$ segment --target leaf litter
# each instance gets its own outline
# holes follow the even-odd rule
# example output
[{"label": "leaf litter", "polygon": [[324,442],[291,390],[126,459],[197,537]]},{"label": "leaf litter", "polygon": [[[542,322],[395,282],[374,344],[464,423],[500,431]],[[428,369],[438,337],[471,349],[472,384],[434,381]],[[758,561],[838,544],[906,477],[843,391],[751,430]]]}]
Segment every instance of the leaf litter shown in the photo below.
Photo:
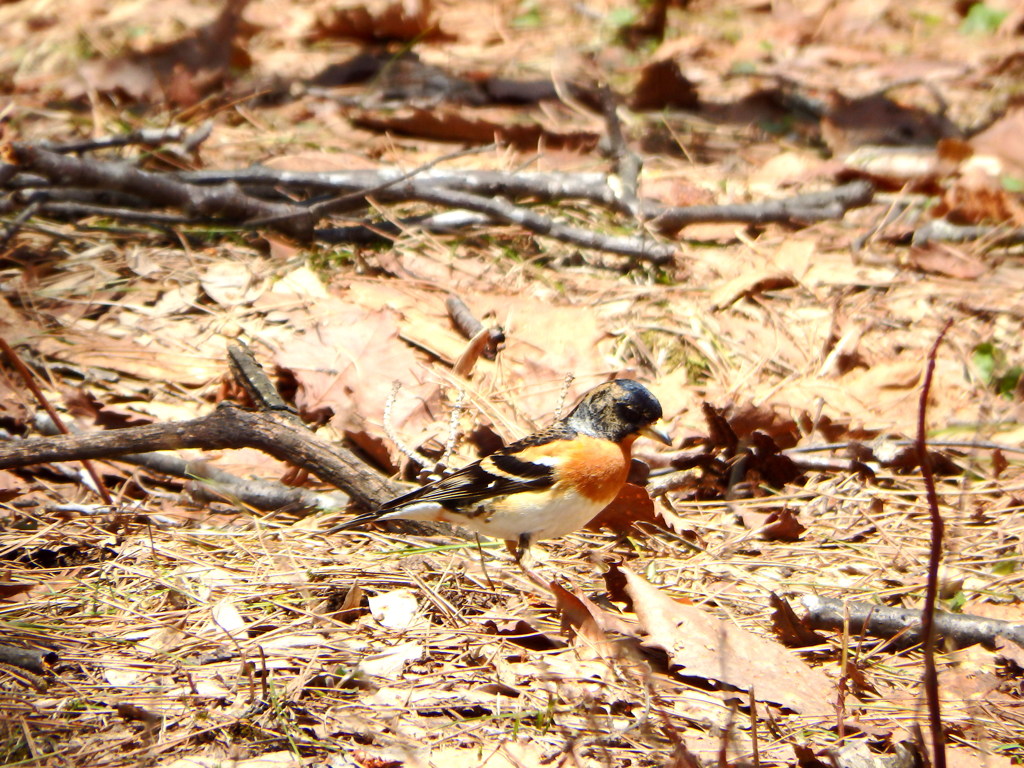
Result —
[{"label": "leaf litter", "polygon": [[[707,435],[701,402],[721,408],[745,447],[757,426],[803,449],[910,437],[924,354],[947,317],[956,321],[939,359],[928,424],[961,471],[940,483],[942,510],[951,529],[944,560],[957,585],[944,607],[1021,622],[1020,377],[1023,281],[1017,250],[984,242],[915,241],[923,215],[971,226],[1019,227],[1019,110],[1004,108],[1018,70],[1019,27],[973,39],[948,4],[836,4],[820,10],[745,5],[733,12],[709,3],[669,12],[669,35],[653,50],[616,43],[612,4],[497,7],[482,3],[310,4],[282,17],[280,5],[250,0],[201,17],[155,5],[11,3],[0,8],[11,45],[0,56],[5,91],[18,94],[8,122],[18,141],[68,140],[179,120],[213,120],[213,133],[197,154],[203,167],[233,168],[315,149],[314,169],[336,156],[342,167],[416,166],[451,151],[444,141],[505,142],[503,148],[450,161],[453,168],[592,170],[607,163],[593,151],[603,122],[586,108],[596,79],[624,92],[669,60],[682,92],[644,92],[628,125],[630,143],[645,152],[643,186],[691,203],[749,202],[859,174],[892,191],[876,205],[806,226],[710,224],[681,229],[682,254],[666,266],[631,264],[495,225],[467,237],[402,230],[390,250],[297,247],[274,236],[117,229],[96,218],[88,228],[57,217],[38,219],[4,246],[2,335],[30,355],[47,397],[76,413],[80,425],[198,417],[218,402],[228,340],[248,339],[324,438],[348,440],[389,473],[401,464],[383,415],[396,380],[390,427],[409,445],[440,451],[461,393],[455,464],[477,458],[484,426],[506,442],[550,421],[557,408],[608,375],[638,375],[661,397],[674,435]],[[59,659],[39,681],[3,666],[3,753],[7,762],[42,765],[519,765],[686,765],[689,753],[708,763],[811,765],[848,745],[868,745],[888,760],[922,722],[919,651],[836,633],[794,652],[773,640],[772,598],[814,594],[919,609],[928,536],[921,481],[913,467],[877,466],[873,482],[856,473],[806,472],[779,489],[748,476],[738,485],[703,470],[653,503],[643,486],[632,486],[595,529],[540,545],[538,567],[559,586],[539,592],[491,543],[367,532],[323,538],[321,517],[283,510],[264,516],[235,503],[189,504],[176,482],[111,461],[102,470],[124,509],[102,509],[69,464],[14,471],[3,504],[3,643],[56,650]],[[1000,765],[1022,759],[1018,651],[941,648],[939,662],[951,761]],[[376,83],[355,82],[330,95],[309,86],[319,72],[357,55],[368,35],[416,40],[417,55]],[[506,329],[506,348],[461,379],[449,371],[465,343],[444,313],[450,292]],[[549,80],[561,97],[505,105],[466,99],[466,83]],[[4,369],[3,429],[25,433],[34,404]],[[208,455],[205,460],[265,479],[284,471],[277,462]],[[604,230],[623,222],[575,202],[558,213]],[[862,166],[852,154],[871,141],[904,144]],[[119,155],[158,169],[172,154],[126,149]],[[1003,466],[973,441],[1004,443]],[[638,445],[657,473],[673,459]],[[231,45],[202,47],[219,22]],[[981,131],[951,147],[948,127]],[[1003,361],[998,371],[978,365],[977,349]],[[621,593],[605,582],[618,571],[633,587]],[[759,514],[791,521],[774,536]],[[918,78],[882,95],[878,84]]]}]

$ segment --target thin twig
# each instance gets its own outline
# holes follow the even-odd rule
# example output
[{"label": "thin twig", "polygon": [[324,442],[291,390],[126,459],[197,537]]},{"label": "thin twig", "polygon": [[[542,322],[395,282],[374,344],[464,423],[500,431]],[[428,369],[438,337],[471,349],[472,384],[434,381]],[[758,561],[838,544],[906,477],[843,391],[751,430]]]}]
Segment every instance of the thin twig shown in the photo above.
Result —
[{"label": "thin twig", "polygon": [[639,179],[643,164],[641,158],[629,146],[625,139],[618,113],[615,95],[609,87],[603,86],[599,93],[602,111],[606,126],[607,156],[614,160],[618,190],[622,206],[632,214],[634,218],[640,219]]},{"label": "thin twig", "polygon": [[1016,228],[1006,225],[959,225],[943,219],[932,219],[914,231],[912,237],[912,245],[922,247],[933,241],[957,243],[984,240],[993,245],[1016,245],[1024,242],[1024,228]]},{"label": "thin twig", "polygon": [[945,768],[946,762],[944,739],[935,657],[935,632],[934,621],[935,603],[938,592],[938,575],[943,543],[944,523],[939,510],[934,478],[926,443],[926,424],[927,402],[933,377],[938,348],[952,323],[951,319],[946,322],[930,350],[920,396],[918,414],[917,451],[925,487],[931,521],[931,534],[925,603],[922,609],[922,621],[924,666],[923,683],[928,708],[929,722],[933,744],[933,768]]},{"label": "thin twig", "polygon": [[481,154],[495,149],[497,145],[493,144],[461,150],[446,154],[438,157],[390,180],[384,181],[375,186],[357,191],[317,203],[310,208],[311,213],[318,218],[324,217],[336,211],[343,210],[354,202],[360,201],[383,192],[388,188],[406,181],[444,162],[472,155]]},{"label": "thin twig", "polygon": [[415,181],[411,182],[418,200],[487,214],[497,221],[520,226],[531,232],[585,248],[607,252],[660,264],[670,262],[676,253],[676,247],[671,244],[655,242],[645,238],[603,234],[592,229],[571,226],[542,215],[530,209],[519,206],[502,197],[484,197],[476,194],[436,187]]},{"label": "thin twig", "polygon": [[404,442],[393,426],[392,416],[394,404],[401,389],[401,382],[395,380],[384,406],[383,417],[383,426],[386,435],[399,451],[414,463],[428,470],[435,466],[435,463]]},{"label": "thin twig", "polygon": [[460,435],[459,430],[459,421],[464,410],[465,392],[463,389],[459,389],[449,417],[448,434],[446,439],[443,453],[438,463],[443,466],[447,467],[457,444],[458,439]]},{"label": "thin twig", "polygon": [[[0,336],[0,348],[8,360],[18,373],[37,401],[46,411],[51,420],[63,434],[70,434],[68,429],[56,411],[36,383],[35,378],[21,359],[4,338]],[[114,502],[99,473],[90,459],[80,459],[81,463],[90,476],[100,497],[106,505],[113,507]]]},{"label": "thin twig", "polygon": [[748,691],[748,696],[749,714],[751,726],[751,737],[752,759],[754,768],[760,768],[759,741],[758,730],[757,703],[753,684]]},{"label": "thin twig", "polygon": [[192,133],[199,137],[198,144],[183,125],[178,124],[163,128],[144,128],[117,135],[63,143],[40,142],[40,146],[45,149],[62,154],[77,154],[101,149],[116,148],[134,145],[153,147],[176,142],[188,142],[190,146],[196,147],[210,135],[210,124],[204,124]]},{"label": "thin twig", "polygon": [[561,388],[560,388],[558,404],[554,414],[554,419],[557,420],[561,419],[565,404],[568,395],[569,389],[575,377],[573,373],[570,372],[565,374]]}]

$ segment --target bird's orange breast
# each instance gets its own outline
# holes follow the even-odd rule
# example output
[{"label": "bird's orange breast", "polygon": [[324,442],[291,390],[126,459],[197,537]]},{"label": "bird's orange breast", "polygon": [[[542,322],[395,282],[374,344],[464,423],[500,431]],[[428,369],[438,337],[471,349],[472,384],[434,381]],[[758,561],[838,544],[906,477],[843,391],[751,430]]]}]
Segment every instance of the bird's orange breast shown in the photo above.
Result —
[{"label": "bird's orange breast", "polygon": [[627,478],[629,469],[631,438],[626,444],[618,444],[607,440],[586,436],[578,436],[570,441],[557,441],[530,449],[530,453],[537,455],[551,455],[563,458],[556,471],[557,485],[565,485],[593,502],[610,503],[620,491]]}]

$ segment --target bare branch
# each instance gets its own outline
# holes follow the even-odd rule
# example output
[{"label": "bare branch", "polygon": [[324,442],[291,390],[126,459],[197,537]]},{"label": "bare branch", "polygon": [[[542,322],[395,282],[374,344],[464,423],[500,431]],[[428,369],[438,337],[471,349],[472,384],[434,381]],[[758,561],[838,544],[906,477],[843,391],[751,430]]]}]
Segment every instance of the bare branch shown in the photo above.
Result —
[{"label": "bare branch", "polygon": [[169,175],[143,171],[124,163],[112,163],[67,156],[29,145],[17,143],[9,143],[0,148],[0,156],[5,162],[42,175],[55,184],[93,188],[135,195],[157,206],[177,208],[213,219],[222,218],[232,222],[242,223],[255,219],[278,219],[276,229],[304,241],[311,239],[314,221],[302,207],[292,204],[268,202],[245,194],[236,184],[223,184],[210,187],[201,187],[180,182]]},{"label": "bare branch", "polygon": [[[371,199],[379,203],[418,201],[451,209],[461,217],[457,224],[442,222],[439,216],[424,218],[422,226],[433,229],[496,222],[515,225],[534,233],[573,245],[660,264],[670,261],[677,251],[673,244],[655,242],[648,234],[635,237],[602,234],[590,228],[573,226],[515,202],[527,199],[551,203],[573,199],[589,201],[615,212],[627,212],[664,234],[673,234],[689,224],[704,222],[732,222],[754,224],[777,222],[796,224],[843,216],[846,210],[871,203],[874,188],[862,180],[829,191],[746,205],[672,207],[617,191],[621,183],[604,174],[546,174],[488,171],[443,172],[432,169],[448,155],[415,169],[316,173],[280,171],[259,167],[233,171],[162,173],[144,171],[127,164],[67,156],[36,146],[9,142],[0,149],[0,155],[10,165],[0,166],[0,179],[6,188],[19,190],[27,205],[34,202],[41,211],[75,217],[100,216],[164,225],[217,222],[248,228],[267,227],[304,241],[345,242],[383,239],[402,230],[384,225],[376,233],[373,226],[313,229],[321,218],[367,208]],[[144,210],[146,206],[178,209],[182,214]],[[124,198],[111,204],[112,192]],[[305,196],[308,202],[293,202]]]},{"label": "bare branch", "polygon": [[248,412],[226,402],[206,416],[188,421],[146,425],[87,434],[31,439],[0,445],[0,470],[50,462],[80,460],[84,458],[103,459],[146,452],[192,448],[212,450],[252,447],[307,470],[321,479],[345,491],[362,508],[373,508],[401,493],[403,488],[370,469],[359,458],[343,447],[322,442],[303,427],[268,413]]},{"label": "bare branch", "polygon": [[922,624],[924,664],[923,685],[928,706],[929,722],[933,745],[933,768],[946,768],[945,746],[934,652],[935,648],[935,603],[938,592],[938,574],[942,552],[944,524],[939,508],[931,462],[926,443],[926,422],[927,404],[935,367],[937,351],[953,320],[949,319],[942,328],[929,353],[919,401],[918,417],[917,450],[925,486],[931,522],[931,533],[925,602],[922,611]]},{"label": "bare branch", "polygon": [[[882,605],[807,595],[801,598],[801,603],[807,612],[805,622],[812,629],[821,630],[842,631],[848,615],[850,633],[890,639],[898,638],[898,647],[908,647],[920,643],[923,637],[922,614],[920,610],[905,609]],[[1024,647],[1024,625],[974,615],[939,612],[934,614],[935,633],[939,637],[953,641],[958,648],[980,643],[992,648],[996,637],[1002,637]]]}]

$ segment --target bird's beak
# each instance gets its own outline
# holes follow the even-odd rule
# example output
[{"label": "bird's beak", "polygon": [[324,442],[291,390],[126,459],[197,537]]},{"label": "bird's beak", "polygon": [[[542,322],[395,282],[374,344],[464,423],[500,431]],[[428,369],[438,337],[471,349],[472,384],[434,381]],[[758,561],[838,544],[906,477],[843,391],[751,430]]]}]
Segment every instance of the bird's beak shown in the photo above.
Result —
[{"label": "bird's beak", "polygon": [[665,430],[654,425],[649,425],[639,430],[639,434],[658,441],[670,446],[672,445],[672,439]]}]

